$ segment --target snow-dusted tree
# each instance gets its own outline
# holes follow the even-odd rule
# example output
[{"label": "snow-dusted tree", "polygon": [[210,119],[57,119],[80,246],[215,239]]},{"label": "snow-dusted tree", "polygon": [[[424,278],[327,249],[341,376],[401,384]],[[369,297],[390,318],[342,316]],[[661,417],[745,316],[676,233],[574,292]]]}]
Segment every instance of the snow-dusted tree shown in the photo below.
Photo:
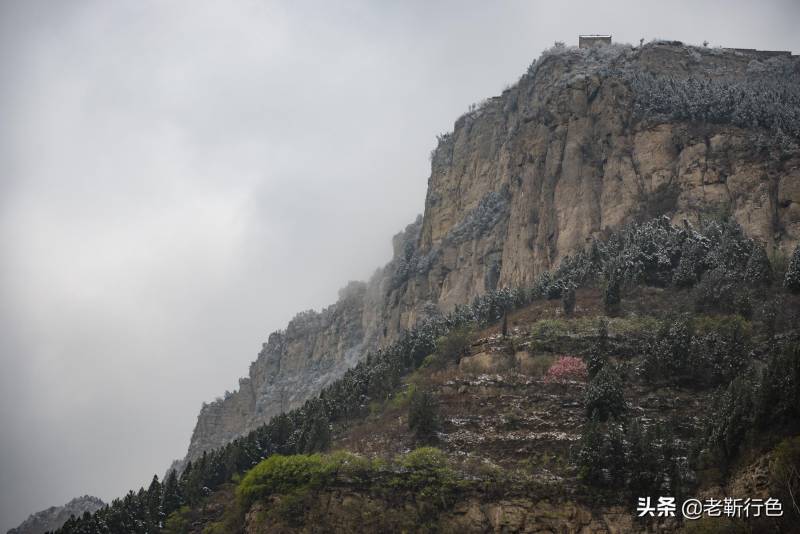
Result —
[{"label": "snow-dusted tree", "polygon": [[163,485],[162,496],[161,509],[163,516],[168,516],[173,512],[177,510],[182,506],[183,502],[181,494],[176,471],[173,468],[168,474]]},{"label": "snow-dusted tree", "polygon": [[784,279],[783,284],[786,289],[793,293],[800,293],[800,244],[798,244],[793,253],[788,266]]},{"label": "snow-dusted tree", "polygon": [[745,278],[750,286],[760,286],[770,284],[772,280],[772,272],[770,263],[765,249],[760,244],[754,243],[752,250],[746,266],[745,274]]},{"label": "snow-dusted tree", "polygon": [[610,365],[605,365],[592,380],[587,388],[585,396],[585,404],[587,416],[591,418],[603,421],[612,418],[619,418],[625,411],[625,404],[621,379],[615,369]]},{"label": "snow-dusted tree", "polygon": [[423,391],[415,390],[412,394],[409,405],[409,413],[408,420],[409,428],[413,433],[418,442],[428,444],[435,441],[437,432],[439,428],[438,404],[433,396],[428,391]]}]

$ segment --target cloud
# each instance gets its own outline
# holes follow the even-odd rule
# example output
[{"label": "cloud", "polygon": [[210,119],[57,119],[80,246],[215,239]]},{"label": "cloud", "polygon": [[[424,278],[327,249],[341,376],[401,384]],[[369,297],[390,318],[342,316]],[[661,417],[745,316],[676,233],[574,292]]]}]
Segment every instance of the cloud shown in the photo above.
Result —
[{"label": "cloud", "polygon": [[281,328],[296,311],[328,305],[348,279],[365,278],[390,256],[390,237],[422,211],[429,164],[427,157],[436,140],[471,103],[495,94],[518,78],[533,58],[555,40],[574,41],[578,32],[611,32],[622,42],[660,36],[723,45],[797,50],[796,7],[789,3],[721,9],[718,4],[691,2],[682,9],[625,2],[571,4],[511,2],[500,6],[483,2],[333,3],[195,0],[190,2],[10,1],[0,7],[0,59],[4,74],[0,98],[0,306],[0,528],[12,527],[29,513],[87,492],[109,499],[147,481],[185,451],[200,403],[233,388],[271,330]]}]

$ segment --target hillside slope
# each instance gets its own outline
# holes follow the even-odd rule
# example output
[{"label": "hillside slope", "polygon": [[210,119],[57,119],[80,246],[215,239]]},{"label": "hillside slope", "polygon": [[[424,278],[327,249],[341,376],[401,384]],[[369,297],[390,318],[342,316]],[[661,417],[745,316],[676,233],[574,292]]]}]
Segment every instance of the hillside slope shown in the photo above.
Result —
[{"label": "hillside slope", "polygon": [[64,505],[60,506],[54,506],[30,515],[27,519],[15,528],[8,531],[8,534],[43,534],[49,531],[54,531],[61,527],[71,516],[81,517],[85,513],[93,513],[106,505],[101,499],[87,495],[80,497],[74,498]]},{"label": "hillside slope", "polygon": [[789,255],[800,238],[800,90],[800,62],[796,56],[765,52],[689,47],[675,42],[658,42],[635,48],[617,45],[594,49],[556,48],[546,51],[512,87],[457,119],[453,132],[442,135],[433,154],[424,215],[394,238],[394,258],[367,283],[353,283],[343,290],[339,301],[321,312],[304,312],[293,319],[285,330],[272,334],[235,393],[203,406],[191,439],[187,459],[193,459],[259,427],[277,414],[300,406],[373,350],[396,340],[423,318],[439,310],[448,311],[496,288],[529,286],[542,272],[557,266],[563,258],[626,223],[665,214],[675,223],[696,222],[702,217],[730,215],[773,256]]}]

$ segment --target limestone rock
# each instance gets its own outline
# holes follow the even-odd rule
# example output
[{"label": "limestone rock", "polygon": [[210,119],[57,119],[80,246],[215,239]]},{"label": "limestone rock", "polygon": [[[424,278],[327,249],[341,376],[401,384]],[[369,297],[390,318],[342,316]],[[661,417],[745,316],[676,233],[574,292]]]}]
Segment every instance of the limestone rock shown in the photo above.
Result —
[{"label": "limestone rock", "polygon": [[611,229],[635,220],[666,215],[676,224],[723,213],[730,213],[750,235],[769,248],[789,254],[800,238],[800,156],[796,146],[776,158],[758,145],[774,133],[723,123],[636,117],[634,90],[622,73],[646,73],[684,79],[737,80],[752,76],[754,66],[800,72],[798,57],[743,51],[708,50],[661,42],[637,48],[619,45],[545,53],[515,85],[456,120],[452,133],[442,136],[432,158],[424,215],[395,237],[393,259],[366,283],[350,284],[337,303],[320,312],[304,312],[291,321],[286,330],[271,335],[236,393],[202,408],[189,449],[190,459],[253,429],[276,414],[300,405],[371,350],[394,340],[428,313],[448,310],[494,288],[531,285],[536,276]]}]

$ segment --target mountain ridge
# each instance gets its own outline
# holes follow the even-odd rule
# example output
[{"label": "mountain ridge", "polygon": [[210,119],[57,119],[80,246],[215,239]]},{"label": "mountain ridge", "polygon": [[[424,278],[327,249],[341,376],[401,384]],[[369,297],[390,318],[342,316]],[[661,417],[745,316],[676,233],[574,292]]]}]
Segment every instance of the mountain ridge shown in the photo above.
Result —
[{"label": "mountain ridge", "polygon": [[[553,268],[567,255],[583,248],[594,238],[635,219],[667,214],[675,224],[727,212],[771,253],[788,255],[800,236],[800,178],[794,132],[786,133],[777,119],[757,116],[749,129],[739,117],[694,116],[661,93],[688,86],[687,95],[733,87],[747,95],[748,86],[770,75],[781,85],[799,76],[798,58],[784,53],[692,47],[675,42],[657,42],[638,47],[617,44],[591,49],[556,47],[545,52],[511,88],[475,107],[456,121],[452,132],[441,135],[432,156],[424,214],[393,238],[393,259],[367,282],[354,282],[343,289],[339,300],[321,312],[299,313],[284,330],[271,334],[236,392],[202,407],[185,460],[195,459],[268,421],[271,417],[302,404],[370,351],[393,341],[425,316],[454,308],[494,288],[529,285],[541,272]],[[769,145],[770,136],[788,144],[779,155]]]}]

